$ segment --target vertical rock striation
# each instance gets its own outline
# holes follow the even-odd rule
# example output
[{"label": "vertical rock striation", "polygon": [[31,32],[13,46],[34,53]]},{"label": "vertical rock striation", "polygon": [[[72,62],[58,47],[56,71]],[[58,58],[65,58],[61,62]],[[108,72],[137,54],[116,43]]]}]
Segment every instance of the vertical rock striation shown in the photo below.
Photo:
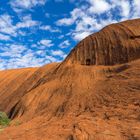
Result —
[{"label": "vertical rock striation", "polygon": [[104,28],[99,32],[93,34],[87,37],[78,44],[72,51],[68,56],[64,62],[73,64],[90,65],[112,65],[126,63],[133,60],[140,58],[140,19],[135,19],[137,20],[131,20],[115,24],[112,24]]}]

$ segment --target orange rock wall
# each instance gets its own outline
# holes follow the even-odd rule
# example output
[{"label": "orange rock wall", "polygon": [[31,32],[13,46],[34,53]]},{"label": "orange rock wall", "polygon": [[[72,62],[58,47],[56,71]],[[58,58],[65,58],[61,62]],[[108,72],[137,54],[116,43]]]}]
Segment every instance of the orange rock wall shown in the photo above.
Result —
[{"label": "orange rock wall", "polygon": [[133,60],[140,58],[140,28],[139,30],[140,20],[138,19],[132,21],[132,20],[119,23],[110,25],[104,28],[99,32],[96,33],[89,36],[83,40],[75,47],[67,58],[66,61],[72,63],[85,65],[87,60],[90,60],[90,64],[93,65],[112,65],[126,63]]}]

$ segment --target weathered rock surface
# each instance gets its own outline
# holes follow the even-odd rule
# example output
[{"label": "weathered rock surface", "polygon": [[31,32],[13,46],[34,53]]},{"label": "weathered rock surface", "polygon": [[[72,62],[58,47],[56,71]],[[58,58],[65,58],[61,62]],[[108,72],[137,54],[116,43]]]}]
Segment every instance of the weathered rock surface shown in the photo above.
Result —
[{"label": "weathered rock surface", "polygon": [[89,36],[83,40],[75,47],[67,58],[66,61],[70,63],[80,64],[85,65],[112,65],[126,63],[136,59],[140,58],[140,19],[135,19],[137,20],[131,20],[115,24],[110,25],[98,32]]},{"label": "weathered rock surface", "polygon": [[[0,140],[81,140],[140,140],[140,59],[139,44],[140,20],[137,20],[127,21],[122,23],[110,25],[99,32],[86,38],[78,44],[75,48],[62,63],[57,63],[49,64],[39,68],[20,69],[16,70],[0,71],[0,110],[5,111],[12,120],[11,126],[0,132]],[[15,122],[21,122],[18,124]]]}]

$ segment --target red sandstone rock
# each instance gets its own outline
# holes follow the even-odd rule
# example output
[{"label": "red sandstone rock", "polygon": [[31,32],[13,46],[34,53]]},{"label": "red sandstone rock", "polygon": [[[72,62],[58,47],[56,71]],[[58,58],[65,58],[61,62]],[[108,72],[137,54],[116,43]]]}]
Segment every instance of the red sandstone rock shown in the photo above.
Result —
[{"label": "red sandstone rock", "polygon": [[[140,20],[137,19],[107,26],[103,30],[88,37],[79,43],[62,63],[56,63],[47,65],[40,68],[21,69],[17,70],[0,71],[0,110],[6,112],[12,120],[11,126],[0,132],[0,140],[7,140],[11,139],[18,140],[136,140],[140,139],[140,104],[139,106],[140,98],[140,59],[139,61],[140,53],[139,37],[140,29]],[[15,124],[16,120],[21,123],[19,125]]]},{"label": "red sandstone rock", "polygon": [[66,61],[70,63],[80,64],[84,65],[89,63],[92,65],[112,65],[126,63],[140,58],[140,19],[135,19],[137,20],[131,20],[115,24],[112,24],[104,28],[100,31],[96,33],[89,36],[83,40],[75,47],[67,58]]}]

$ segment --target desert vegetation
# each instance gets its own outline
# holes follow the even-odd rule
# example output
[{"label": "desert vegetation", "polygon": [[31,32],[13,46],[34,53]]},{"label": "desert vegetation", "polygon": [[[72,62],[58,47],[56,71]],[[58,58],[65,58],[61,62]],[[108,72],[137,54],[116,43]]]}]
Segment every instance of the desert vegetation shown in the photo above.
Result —
[{"label": "desert vegetation", "polygon": [[9,125],[10,124],[10,120],[5,112],[0,112],[0,127],[5,127]]}]

